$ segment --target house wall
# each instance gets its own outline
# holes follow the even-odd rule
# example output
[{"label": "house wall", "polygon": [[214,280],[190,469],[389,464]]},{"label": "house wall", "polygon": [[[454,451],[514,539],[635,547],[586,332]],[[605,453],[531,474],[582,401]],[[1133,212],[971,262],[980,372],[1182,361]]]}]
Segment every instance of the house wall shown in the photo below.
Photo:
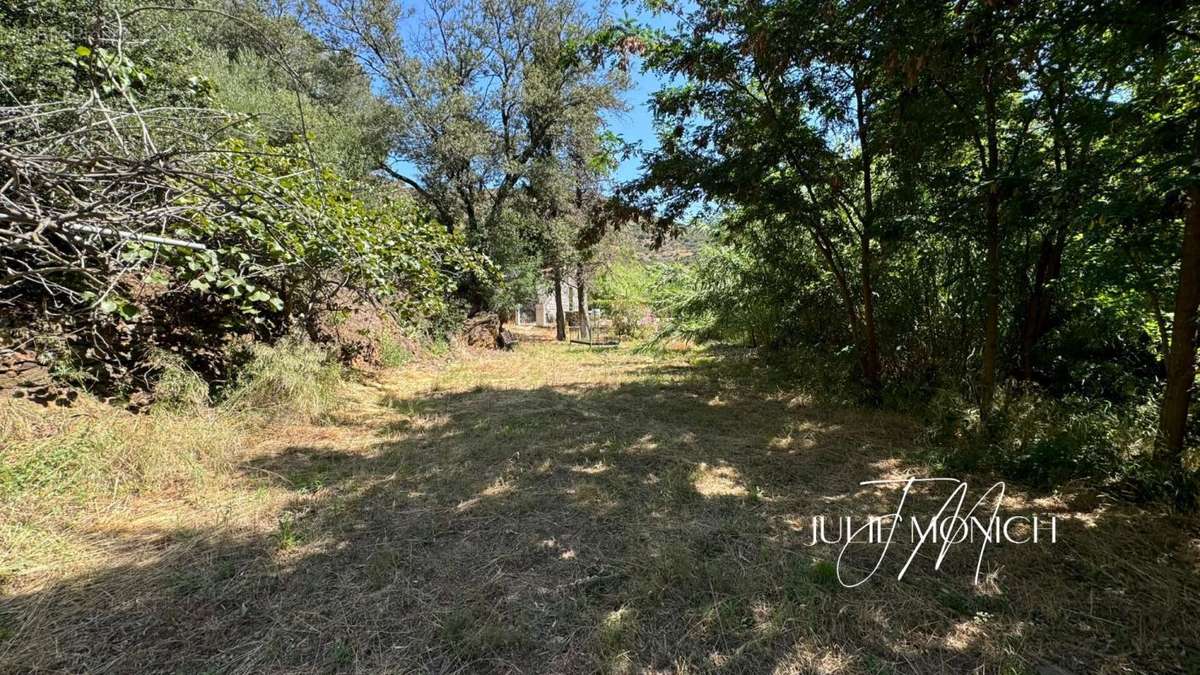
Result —
[{"label": "house wall", "polygon": [[[539,303],[544,307],[545,317],[545,322],[540,325],[554,325],[556,320],[557,304],[552,283],[549,288],[540,296]],[[578,295],[577,288],[572,284],[565,282],[563,284],[563,291],[564,311],[570,312],[578,310]]]},{"label": "house wall", "polygon": [[[543,326],[554,326],[556,321],[556,311],[557,305],[552,281],[547,280],[543,282],[533,307],[536,325]],[[572,281],[564,280],[563,289],[564,310],[570,312],[578,310],[578,288]]]}]

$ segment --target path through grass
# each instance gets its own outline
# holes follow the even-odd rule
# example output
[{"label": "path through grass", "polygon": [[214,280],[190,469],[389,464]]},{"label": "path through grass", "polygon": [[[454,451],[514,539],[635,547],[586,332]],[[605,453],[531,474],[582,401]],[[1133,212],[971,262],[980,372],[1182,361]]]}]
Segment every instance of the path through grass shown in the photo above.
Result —
[{"label": "path through grass", "polygon": [[[896,491],[859,486],[864,480],[925,474],[906,452],[918,441],[918,427],[900,416],[818,405],[777,381],[749,354],[693,351],[654,356],[527,341],[512,353],[474,353],[449,363],[412,365],[354,389],[334,421],[278,429],[267,443],[242,450],[236,473],[201,493],[139,495],[79,516],[39,521],[40,559],[9,566],[0,588],[0,669],[117,672],[829,672],[1165,672],[1200,667],[1200,587],[1195,523],[1111,505],[1090,494],[1013,495],[1008,510],[1058,515],[1059,544],[997,547],[986,555],[983,584],[971,584],[977,550],[955,549],[940,571],[932,571],[934,552],[922,552],[903,581],[896,581],[897,560],[862,587],[845,589],[836,580],[837,546],[810,546],[809,517],[882,514],[894,506]],[[870,558],[858,555],[848,569],[869,569]],[[992,482],[975,476],[976,495]]]}]

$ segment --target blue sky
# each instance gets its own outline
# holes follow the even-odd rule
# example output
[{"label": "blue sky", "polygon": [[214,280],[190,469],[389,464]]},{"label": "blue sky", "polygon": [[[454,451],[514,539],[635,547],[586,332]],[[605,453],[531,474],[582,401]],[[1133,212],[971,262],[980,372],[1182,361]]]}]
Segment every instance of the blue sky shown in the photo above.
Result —
[{"label": "blue sky", "polygon": [[[654,73],[641,73],[640,68],[631,70],[635,86],[625,96],[630,110],[610,116],[610,128],[627,142],[640,144],[644,149],[651,149],[657,146],[653,130],[650,106],[650,96],[663,84]],[[621,181],[629,180],[638,174],[641,161],[637,156],[632,156],[621,163],[616,172],[616,178]]]},{"label": "blue sky", "polygon": [[[653,131],[650,96],[668,82],[653,72],[642,72],[642,62],[635,61],[630,73],[634,84],[625,97],[630,110],[610,117],[610,128],[628,143],[639,143],[645,149],[653,149],[657,144]],[[638,2],[627,2],[623,9],[614,12],[618,18],[630,18],[639,23],[659,28],[672,28],[672,20],[656,16],[645,10]],[[640,159],[635,156],[623,161],[616,172],[616,179],[623,181],[636,177],[640,168]]]}]

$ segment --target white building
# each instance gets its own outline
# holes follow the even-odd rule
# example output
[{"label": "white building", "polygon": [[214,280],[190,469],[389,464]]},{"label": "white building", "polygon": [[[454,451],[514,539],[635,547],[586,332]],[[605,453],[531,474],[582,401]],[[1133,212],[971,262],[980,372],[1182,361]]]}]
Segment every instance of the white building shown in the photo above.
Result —
[{"label": "white building", "polygon": [[[556,322],[557,303],[554,290],[554,284],[552,280],[545,280],[541,285],[536,299],[532,305],[523,305],[518,308],[515,314],[515,324],[520,325],[554,326]],[[569,313],[579,311],[578,287],[574,279],[569,277],[564,277],[562,284],[562,291],[564,307],[564,312]]]}]

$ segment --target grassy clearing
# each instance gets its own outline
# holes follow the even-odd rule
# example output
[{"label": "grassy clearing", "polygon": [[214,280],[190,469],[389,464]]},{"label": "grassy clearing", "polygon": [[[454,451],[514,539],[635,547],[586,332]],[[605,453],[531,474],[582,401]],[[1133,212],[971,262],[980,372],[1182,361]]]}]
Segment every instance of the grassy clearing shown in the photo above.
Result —
[{"label": "grassy clearing", "polygon": [[[908,451],[920,438],[916,426],[901,416],[822,405],[776,380],[747,352],[596,350],[529,340],[512,353],[466,353],[449,362],[418,362],[341,390],[345,402],[321,424],[284,416],[254,443],[240,442],[211,482],[163,482],[77,518],[19,519],[2,531],[6,542],[36,540],[6,562],[0,621],[0,669],[246,672],[990,672],[1033,673],[1054,666],[1076,672],[1165,672],[1186,670],[1200,647],[1196,523],[1140,511],[1085,493],[1013,496],[1009,509],[1059,515],[1059,545],[998,547],[988,558],[986,583],[973,587],[974,550],[953,554],[939,573],[924,558],[898,583],[893,570],[854,590],[838,584],[835,546],[808,546],[807,516],[882,513],[894,504],[894,492],[860,487],[860,480],[924,473]],[[171,436],[156,414],[144,422]]]}]

